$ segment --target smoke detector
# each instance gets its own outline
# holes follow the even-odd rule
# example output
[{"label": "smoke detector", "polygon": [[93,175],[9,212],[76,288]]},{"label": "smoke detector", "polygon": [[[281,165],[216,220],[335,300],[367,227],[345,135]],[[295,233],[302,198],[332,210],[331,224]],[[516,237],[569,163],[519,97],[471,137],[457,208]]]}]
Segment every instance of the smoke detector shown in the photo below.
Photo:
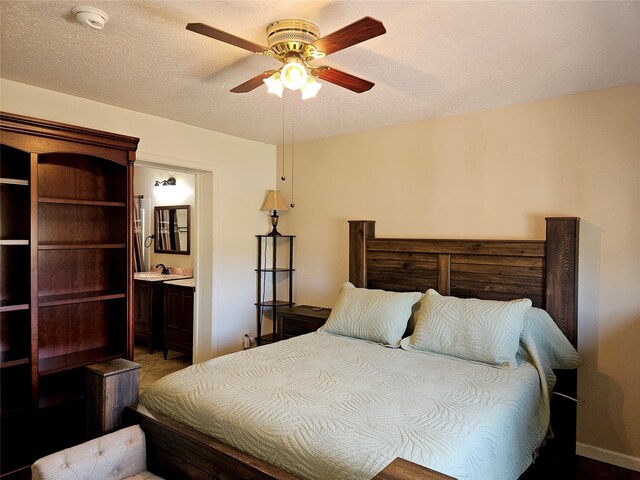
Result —
[{"label": "smoke detector", "polygon": [[109,19],[108,14],[96,8],[87,6],[79,6],[72,9],[71,13],[75,15],[78,22],[84,26],[99,30],[103,28]]}]

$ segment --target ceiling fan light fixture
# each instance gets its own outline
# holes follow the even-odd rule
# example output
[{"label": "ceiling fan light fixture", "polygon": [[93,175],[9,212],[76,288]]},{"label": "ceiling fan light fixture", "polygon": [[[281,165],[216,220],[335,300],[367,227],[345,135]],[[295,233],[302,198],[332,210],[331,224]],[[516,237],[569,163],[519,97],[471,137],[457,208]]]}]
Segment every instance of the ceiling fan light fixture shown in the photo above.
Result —
[{"label": "ceiling fan light fixture", "polygon": [[321,83],[315,80],[314,76],[308,76],[307,80],[305,84],[301,89],[301,96],[302,100],[304,100],[315,97],[318,92],[322,87]]},{"label": "ceiling fan light fixture", "polygon": [[[268,48],[203,23],[188,23],[186,29],[194,32],[254,53],[274,58],[285,65],[280,67],[280,80],[286,89],[301,90],[308,84],[304,98],[312,98],[320,87],[313,81],[308,82],[308,76],[312,75],[328,82],[356,93],[362,93],[372,89],[374,83],[328,66],[311,66],[310,62],[386,33],[384,26],[380,21],[368,16],[320,38],[320,31],[316,25],[308,21],[299,19],[285,19],[272,22],[267,28]],[[264,83],[269,84],[265,79],[270,76],[275,84],[270,91],[279,96],[283,94],[280,89],[273,74],[277,70],[268,70],[255,76],[231,89],[231,93],[248,93]]]},{"label": "ceiling fan light fixture", "polygon": [[308,74],[306,69],[298,59],[298,61],[294,60],[284,65],[281,70],[280,79],[285,87],[291,90],[298,90],[306,84],[308,78]]},{"label": "ceiling fan light fixture", "polygon": [[269,77],[262,80],[267,85],[268,89],[268,93],[273,94],[281,98],[283,94],[285,86],[283,84],[280,78],[280,71],[278,71]]}]

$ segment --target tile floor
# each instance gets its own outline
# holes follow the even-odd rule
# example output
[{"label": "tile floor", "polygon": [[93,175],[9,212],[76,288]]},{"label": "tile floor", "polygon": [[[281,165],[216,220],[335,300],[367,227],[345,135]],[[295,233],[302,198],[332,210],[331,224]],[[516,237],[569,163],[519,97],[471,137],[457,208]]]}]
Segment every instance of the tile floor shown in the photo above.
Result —
[{"label": "tile floor", "polygon": [[162,350],[150,354],[148,348],[135,345],[134,353],[134,362],[141,364],[140,379],[140,393],[142,393],[146,387],[163,376],[191,365],[191,359],[179,353],[173,351],[169,351],[167,360],[164,360]]}]

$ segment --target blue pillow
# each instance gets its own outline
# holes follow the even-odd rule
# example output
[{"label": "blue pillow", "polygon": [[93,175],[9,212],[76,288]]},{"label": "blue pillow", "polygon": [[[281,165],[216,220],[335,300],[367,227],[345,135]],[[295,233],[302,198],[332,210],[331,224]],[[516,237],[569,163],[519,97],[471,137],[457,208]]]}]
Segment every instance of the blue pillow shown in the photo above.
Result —
[{"label": "blue pillow", "polygon": [[318,331],[366,340],[398,347],[412,313],[412,308],[420,299],[422,295],[420,292],[392,292],[381,290],[358,288],[348,282],[341,287],[338,299],[335,304],[326,323]]},{"label": "blue pillow", "polygon": [[442,296],[433,289],[429,289],[423,299],[417,315],[416,325],[412,335],[403,340],[402,347],[411,350],[421,350],[487,364],[507,369],[517,368],[516,354],[518,350],[520,335],[523,328],[525,312],[531,307],[532,303],[528,298],[509,301],[482,300],[473,298],[460,298],[449,296]]}]

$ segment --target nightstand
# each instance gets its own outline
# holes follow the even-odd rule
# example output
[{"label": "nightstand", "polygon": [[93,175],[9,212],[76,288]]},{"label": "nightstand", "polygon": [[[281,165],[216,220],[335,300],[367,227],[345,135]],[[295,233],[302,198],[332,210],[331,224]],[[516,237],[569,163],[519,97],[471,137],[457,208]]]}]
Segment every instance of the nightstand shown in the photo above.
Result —
[{"label": "nightstand", "polygon": [[279,340],[287,339],[296,336],[316,331],[320,327],[324,324],[329,316],[331,309],[327,308],[323,308],[306,305],[301,305],[288,308],[279,308],[277,311],[277,330],[279,334]]}]

